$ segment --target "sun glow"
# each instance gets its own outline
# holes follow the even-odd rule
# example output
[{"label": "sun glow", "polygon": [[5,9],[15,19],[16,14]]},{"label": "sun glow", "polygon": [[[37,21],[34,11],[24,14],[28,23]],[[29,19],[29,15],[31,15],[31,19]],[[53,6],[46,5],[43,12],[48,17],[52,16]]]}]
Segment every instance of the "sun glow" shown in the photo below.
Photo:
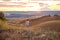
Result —
[{"label": "sun glow", "polygon": [[42,8],[44,10],[48,8],[48,9],[55,10],[60,10],[58,7],[60,7],[60,5],[56,5],[59,4],[60,4],[60,1],[34,1],[36,2],[32,1],[26,0],[22,0],[19,2],[10,2],[4,1],[6,2],[0,2],[0,11],[42,11]]}]

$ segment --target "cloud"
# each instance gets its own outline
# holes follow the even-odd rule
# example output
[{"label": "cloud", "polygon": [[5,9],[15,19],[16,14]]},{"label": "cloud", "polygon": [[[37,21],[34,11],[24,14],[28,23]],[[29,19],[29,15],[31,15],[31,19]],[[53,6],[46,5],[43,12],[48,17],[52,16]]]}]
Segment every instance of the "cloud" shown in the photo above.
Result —
[{"label": "cloud", "polygon": [[[49,1],[41,1],[39,2],[0,2],[0,11],[47,11],[56,10],[60,10],[59,8],[60,6],[56,4],[59,4],[60,2],[52,1],[53,2]],[[3,5],[3,6],[2,7],[2,5]]]}]

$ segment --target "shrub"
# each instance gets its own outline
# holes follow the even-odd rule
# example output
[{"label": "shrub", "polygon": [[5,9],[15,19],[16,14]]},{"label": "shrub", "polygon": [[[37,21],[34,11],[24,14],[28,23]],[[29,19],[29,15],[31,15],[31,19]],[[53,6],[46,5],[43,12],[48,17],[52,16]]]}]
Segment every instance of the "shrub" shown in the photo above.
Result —
[{"label": "shrub", "polygon": [[3,12],[0,12],[0,20],[6,20]]}]

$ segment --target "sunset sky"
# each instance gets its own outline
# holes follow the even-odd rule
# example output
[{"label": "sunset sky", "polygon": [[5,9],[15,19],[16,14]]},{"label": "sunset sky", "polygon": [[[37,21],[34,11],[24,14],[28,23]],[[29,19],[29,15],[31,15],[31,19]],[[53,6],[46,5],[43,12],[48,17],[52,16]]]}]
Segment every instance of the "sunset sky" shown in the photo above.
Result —
[{"label": "sunset sky", "polygon": [[26,0],[22,0],[18,1],[18,0],[13,1],[15,0],[5,1],[0,0],[0,11],[60,11],[60,1],[52,1],[54,0],[50,1],[49,0],[47,1],[38,1],[34,0],[36,1]]}]

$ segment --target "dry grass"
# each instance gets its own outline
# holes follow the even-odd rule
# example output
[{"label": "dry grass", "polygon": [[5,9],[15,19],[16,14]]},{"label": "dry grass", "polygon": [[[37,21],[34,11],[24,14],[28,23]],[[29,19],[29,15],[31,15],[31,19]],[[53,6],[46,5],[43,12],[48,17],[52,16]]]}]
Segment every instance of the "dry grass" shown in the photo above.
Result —
[{"label": "dry grass", "polygon": [[[52,30],[53,28],[56,28],[55,26],[56,26],[56,23],[57,23],[57,26],[59,24],[60,27],[60,23],[59,23],[60,22],[60,16],[50,16],[48,15],[48,16],[39,17],[39,18],[30,18],[29,22],[30,21],[30,27],[28,28],[25,27],[25,21],[26,21],[26,19],[20,19],[20,18],[19,19],[18,18],[16,19],[14,18],[14,19],[10,19],[7,21],[8,24],[12,26],[16,26],[16,27],[19,27],[17,29],[20,29],[21,28],[21,29],[31,30],[32,32],[33,30],[39,30],[41,28],[42,31],[45,28],[46,25],[46,28],[47,28],[47,26],[50,26],[48,27],[49,28],[49,27],[52,27]],[[55,22],[56,21],[56,23]],[[32,30],[32,29],[34,29]],[[14,28],[14,27],[13,27]],[[58,27],[57,27],[58,28]]]},{"label": "dry grass", "polygon": [[[0,22],[0,28],[1,26],[0,31],[0,40],[30,40],[28,39],[34,40],[60,40],[60,16],[56,16],[58,17],[54,16],[53,17],[47,16],[43,16],[45,17],[36,18],[32,19],[31,17],[30,22],[30,27],[27,28],[27,26],[26,28],[24,24],[26,19],[22,20],[18,19],[20,20],[16,19],[12,20],[14,19],[10,20],[11,19],[7,20],[9,22],[1,21]],[[10,23],[10,21],[11,21],[11,22]],[[8,24],[9,23],[11,24]],[[15,25],[12,25],[13,24]],[[20,26],[17,26],[18,25]],[[1,29],[2,29],[2,30],[1,31]],[[31,39],[31,38],[32,38],[33,39]]]},{"label": "dry grass", "polygon": [[54,21],[49,21],[42,23],[39,24],[32,27],[31,28],[32,30],[39,31],[55,31],[60,32],[60,20],[56,20]]}]

